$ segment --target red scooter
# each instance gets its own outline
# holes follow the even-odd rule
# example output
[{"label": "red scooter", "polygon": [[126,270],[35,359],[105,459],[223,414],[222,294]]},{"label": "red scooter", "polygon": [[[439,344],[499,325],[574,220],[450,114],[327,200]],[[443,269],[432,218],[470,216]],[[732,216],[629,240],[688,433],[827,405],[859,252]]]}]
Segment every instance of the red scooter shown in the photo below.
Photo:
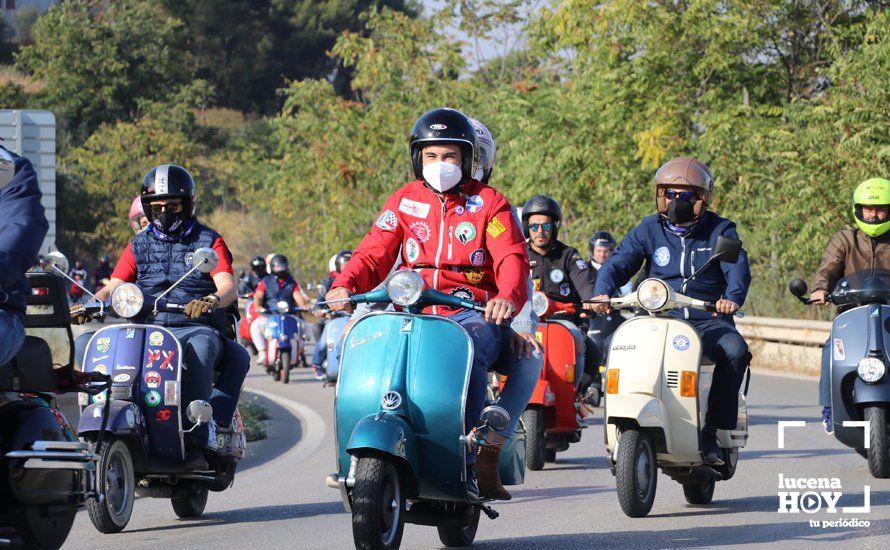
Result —
[{"label": "red scooter", "polygon": [[254,355],[256,355],[257,351],[253,343],[250,328],[251,324],[258,316],[253,297],[253,293],[239,295],[239,298],[245,300],[244,305],[244,316],[238,321],[238,340],[241,345]]},{"label": "red scooter", "polygon": [[[544,349],[544,363],[536,387],[522,416],[527,433],[526,446],[526,463],[531,470],[542,470],[546,462],[555,462],[557,452],[566,451],[570,444],[580,441],[582,426],[576,410],[576,382],[582,374],[584,343],[584,335],[571,320],[576,314],[578,304],[557,302],[549,299],[542,292],[534,292],[533,297],[533,307],[540,321],[535,335]],[[502,377],[500,383],[501,390],[507,377]]]}]

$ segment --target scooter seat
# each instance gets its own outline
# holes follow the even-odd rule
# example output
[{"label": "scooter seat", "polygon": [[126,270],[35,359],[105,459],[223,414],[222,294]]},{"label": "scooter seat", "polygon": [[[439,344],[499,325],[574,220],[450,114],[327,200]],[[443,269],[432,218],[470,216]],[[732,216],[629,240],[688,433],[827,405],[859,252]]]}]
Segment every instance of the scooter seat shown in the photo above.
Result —
[{"label": "scooter seat", "polygon": [[45,340],[32,336],[26,336],[23,346],[17,354],[11,361],[0,367],[0,391],[54,392],[58,387],[58,380],[52,366],[53,362],[52,353],[49,346]]}]

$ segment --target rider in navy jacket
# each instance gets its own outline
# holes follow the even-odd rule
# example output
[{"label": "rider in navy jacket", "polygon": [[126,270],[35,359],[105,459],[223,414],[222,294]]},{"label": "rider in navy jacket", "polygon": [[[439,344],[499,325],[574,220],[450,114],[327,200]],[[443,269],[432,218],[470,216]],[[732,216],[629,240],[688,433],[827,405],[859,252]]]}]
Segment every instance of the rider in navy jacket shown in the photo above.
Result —
[{"label": "rider in navy jacket", "polygon": [[24,340],[24,330],[23,323],[29,289],[24,273],[36,262],[38,252],[48,229],[48,224],[41,201],[41,194],[36,173],[30,161],[0,146],[0,366],[16,355]]},{"label": "rider in navy jacket", "polygon": [[[647,217],[624,238],[616,251],[599,271],[595,287],[596,299],[606,299],[631,278],[645,261],[647,276],[662,279],[679,293],[684,280],[706,263],[715,247],[719,235],[738,239],[735,223],[707,211],[713,189],[712,176],[707,166],[693,158],[686,157],[671,160],[659,169],[655,177],[657,214]],[[736,263],[715,262],[689,282],[681,293],[690,297],[713,302],[719,312],[715,314],[693,309],[675,310],[670,314],[687,320],[701,336],[703,353],[715,362],[715,369],[701,441],[703,459],[709,465],[723,465],[723,459],[716,435],[718,429],[735,429],[737,421],[739,389],[751,357],[744,339],[735,328],[732,315],[744,303],[751,280],[747,256],[742,250]],[[594,309],[603,313],[610,309],[608,303],[600,303]]]}]

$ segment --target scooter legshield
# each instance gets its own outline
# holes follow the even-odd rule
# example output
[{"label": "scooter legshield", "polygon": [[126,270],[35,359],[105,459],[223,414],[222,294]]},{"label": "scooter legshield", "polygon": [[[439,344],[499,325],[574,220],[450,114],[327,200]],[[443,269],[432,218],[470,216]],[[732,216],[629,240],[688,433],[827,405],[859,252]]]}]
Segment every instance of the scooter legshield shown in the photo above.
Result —
[{"label": "scooter legshield", "polygon": [[[84,368],[86,372],[98,371],[112,376],[111,399],[131,402],[141,413],[143,424],[136,418],[136,435],[148,437],[148,452],[151,457],[161,462],[180,462],[185,455],[182,434],[182,422],[180,414],[181,394],[182,349],[180,343],[170,331],[160,326],[131,324],[107,326],[97,331],[88,344],[85,355]],[[107,397],[104,391],[93,398],[93,402],[99,407]],[[113,430],[121,423],[112,417],[107,429]],[[83,415],[81,421],[93,422],[94,417],[90,413]],[[128,415],[123,411],[123,422],[129,423]]]},{"label": "scooter legshield", "polygon": [[[336,401],[337,460],[340,477],[347,478],[351,454],[365,448],[393,454],[395,425],[403,431],[405,446],[410,445],[412,431],[416,444],[415,459],[406,446],[405,459],[411,469],[419,498],[464,501],[465,448],[460,439],[464,432],[464,417],[468,379],[473,356],[469,337],[461,326],[445,318],[394,312],[386,312],[368,315],[359,320],[344,337]],[[354,432],[375,428],[374,416],[388,417],[370,434],[358,434]]]}]

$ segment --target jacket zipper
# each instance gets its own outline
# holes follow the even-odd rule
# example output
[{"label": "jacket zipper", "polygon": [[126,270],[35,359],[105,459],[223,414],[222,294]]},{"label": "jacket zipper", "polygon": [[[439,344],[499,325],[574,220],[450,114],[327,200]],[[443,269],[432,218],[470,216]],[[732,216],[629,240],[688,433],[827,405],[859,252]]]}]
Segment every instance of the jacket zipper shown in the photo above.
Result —
[{"label": "jacket zipper", "polygon": [[[685,271],[686,247],[685,237],[681,236],[680,237],[682,249],[680,263],[681,261],[681,277],[686,278]],[[689,319],[689,312],[688,308],[684,308],[684,319]]]},{"label": "jacket zipper", "polygon": [[[445,221],[446,205],[444,200],[440,197],[441,206],[442,204],[439,230],[438,235],[438,244],[434,264],[433,287],[434,290],[438,290],[438,284],[440,260],[444,242],[445,228]],[[434,314],[438,314],[438,307],[433,305],[432,312]]]}]

